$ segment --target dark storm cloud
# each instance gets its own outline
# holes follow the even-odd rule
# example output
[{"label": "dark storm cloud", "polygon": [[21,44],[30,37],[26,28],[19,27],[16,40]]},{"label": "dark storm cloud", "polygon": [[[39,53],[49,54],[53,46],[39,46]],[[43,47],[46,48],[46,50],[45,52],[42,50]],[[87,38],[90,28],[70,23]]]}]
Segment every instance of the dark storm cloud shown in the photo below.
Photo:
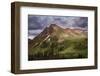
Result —
[{"label": "dark storm cloud", "polygon": [[50,25],[50,24],[54,23],[61,26],[62,27],[66,28],[69,27],[82,27],[82,28],[86,27],[88,22],[87,23],[88,19],[87,17],[82,17],[68,16],[43,16],[33,15],[29,15],[28,18],[28,28],[29,30],[34,29],[32,30],[37,29],[43,29],[45,27]]},{"label": "dark storm cloud", "polygon": [[[73,27],[73,28],[77,27],[82,28],[87,28],[88,24],[88,18],[87,17],[83,17],[71,16],[47,16],[43,15],[45,16],[39,15],[29,15],[28,18],[28,30],[32,32],[28,33],[28,34],[32,35],[35,35],[39,33],[40,33],[40,31],[41,31],[46,27],[47,27],[51,24],[56,24],[61,27],[64,28]],[[38,30],[39,30],[39,31],[35,31]]]},{"label": "dark storm cloud", "polygon": [[41,28],[42,29],[41,23],[38,21],[40,21],[38,17],[34,16],[28,16],[28,29],[37,29]]}]

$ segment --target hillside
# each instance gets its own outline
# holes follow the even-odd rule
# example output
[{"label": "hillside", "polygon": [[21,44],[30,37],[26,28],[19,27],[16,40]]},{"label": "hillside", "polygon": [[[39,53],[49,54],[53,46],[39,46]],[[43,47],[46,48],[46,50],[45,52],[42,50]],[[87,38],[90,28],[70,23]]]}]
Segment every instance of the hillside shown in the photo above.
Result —
[{"label": "hillside", "polygon": [[59,26],[55,24],[52,24],[48,27],[47,27],[38,35],[32,40],[29,40],[28,43],[29,46],[28,47],[29,60],[38,60],[53,59],[65,59],[80,58],[86,58],[87,56],[87,32],[81,29],[72,29],[68,28],[64,29]]}]

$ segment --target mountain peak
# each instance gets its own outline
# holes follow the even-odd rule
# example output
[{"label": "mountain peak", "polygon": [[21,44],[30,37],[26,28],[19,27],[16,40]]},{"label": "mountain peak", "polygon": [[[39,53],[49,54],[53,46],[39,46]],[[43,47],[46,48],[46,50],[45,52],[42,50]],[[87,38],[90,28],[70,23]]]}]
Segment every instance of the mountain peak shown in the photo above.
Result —
[{"label": "mountain peak", "polygon": [[56,27],[58,25],[54,24],[51,24],[50,27]]},{"label": "mountain peak", "polygon": [[48,27],[53,28],[61,28],[59,26],[55,24],[52,24]]},{"label": "mountain peak", "polygon": [[49,29],[53,30],[62,29],[62,28],[55,24],[51,24],[49,27]]}]

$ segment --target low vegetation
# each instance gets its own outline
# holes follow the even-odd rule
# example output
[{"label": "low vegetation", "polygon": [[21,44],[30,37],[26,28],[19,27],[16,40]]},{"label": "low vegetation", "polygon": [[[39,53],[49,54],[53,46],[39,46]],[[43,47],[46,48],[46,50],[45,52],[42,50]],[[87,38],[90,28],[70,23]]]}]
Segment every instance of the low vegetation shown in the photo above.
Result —
[{"label": "low vegetation", "polygon": [[36,46],[30,50],[29,51],[29,58],[28,56],[29,60],[41,60],[56,59],[67,59],[82,58],[87,58],[88,54],[88,53],[87,49],[88,51],[87,38],[68,38],[61,42],[58,42],[58,41],[57,37],[50,37],[49,39]]}]

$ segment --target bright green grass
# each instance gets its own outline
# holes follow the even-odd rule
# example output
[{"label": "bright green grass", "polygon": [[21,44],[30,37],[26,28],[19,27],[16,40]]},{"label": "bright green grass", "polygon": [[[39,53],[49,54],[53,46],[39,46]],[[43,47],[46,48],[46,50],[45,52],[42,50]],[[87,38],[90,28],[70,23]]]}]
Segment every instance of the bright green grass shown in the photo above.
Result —
[{"label": "bright green grass", "polygon": [[44,42],[40,45],[33,48],[32,47],[32,51],[31,49],[29,55],[29,60],[41,60],[56,59],[68,59],[83,58],[87,58],[88,54],[88,52],[87,48],[88,50],[87,46],[88,48],[87,43],[87,38],[68,38],[62,42],[60,43],[59,44],[56,38],[51,38],[51,40],[49,41]]}]

